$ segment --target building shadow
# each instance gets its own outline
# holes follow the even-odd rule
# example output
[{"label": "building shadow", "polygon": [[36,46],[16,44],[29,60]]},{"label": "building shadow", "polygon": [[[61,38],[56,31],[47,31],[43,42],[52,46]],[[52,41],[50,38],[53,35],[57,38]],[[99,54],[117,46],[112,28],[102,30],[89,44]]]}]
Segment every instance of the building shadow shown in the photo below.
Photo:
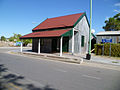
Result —
[{"label": "building shadow", "polygon": [[[11,83],[16,86],[22,88],[24,90],[57,90],[53,88],[52,89],[50,85],[47,85],[43,87],[37,87],[33,84],[29,83],[31,82],[27,83],[24,82],[25,78],[26,77],[16,75],[11,73],[6,72],[8,71],[8,67],[7,69],[3,64],[0,64],[0,90],[6,90],[10,87],[9,84]],[[23,82],[20,82],[21,81]]]}]

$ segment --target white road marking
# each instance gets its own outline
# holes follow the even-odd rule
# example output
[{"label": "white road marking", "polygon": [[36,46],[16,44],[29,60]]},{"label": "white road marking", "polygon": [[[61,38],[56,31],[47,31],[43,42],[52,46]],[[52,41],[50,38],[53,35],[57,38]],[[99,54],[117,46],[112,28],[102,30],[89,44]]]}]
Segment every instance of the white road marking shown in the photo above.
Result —
[{"label": "white road marking", "polygon": [[88,75],[81,75],[84,77],[90,78],[94,79],[101,80],[101,78]]},{"label": "white road marking", "polygon": [[55,69],[56,71],[63,72],[67,72],[67,71],[60,69]]}]

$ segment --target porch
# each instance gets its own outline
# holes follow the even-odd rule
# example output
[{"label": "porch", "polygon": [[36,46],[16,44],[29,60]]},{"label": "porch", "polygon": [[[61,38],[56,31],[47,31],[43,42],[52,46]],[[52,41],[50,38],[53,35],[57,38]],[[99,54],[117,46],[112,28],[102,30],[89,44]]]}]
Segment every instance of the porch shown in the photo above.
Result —
[{"label": "porch", "polygon": [[[59,53],[60,51],[60,38],[59,37],[56,37],[52,38],[40,38],[40,52],[43,53]],[[62,40],[63,38],[62,43],[62,52],[69,52],[69,38],[71,37],[63,37]],[[33,47],[32,45],[32,51],[34,52],[38,52],[38,47],[39,39],[32,39],[33,42],[32,43]]]},{"label": "porch", "polygon": [[[69,29],[56,30],[46,31],[34,32],[21,37],[19,38],[22,39],[29,39],[31,38],[33,40],[32,45],[32,51],[34,52],[38,52],[38,54],[43,53],[51,53],[55,52],[58,53],[59,51],[61,57],[62,55],[62,53],[65,52],[69,52],[69,41],[72,37],[72,44],[71,42],[72,46],[71,44],[72,55],[74,52],[74,29],[69,28]],[[22,42],[21,45],[21,52],[23,51],[22,48]]]}]

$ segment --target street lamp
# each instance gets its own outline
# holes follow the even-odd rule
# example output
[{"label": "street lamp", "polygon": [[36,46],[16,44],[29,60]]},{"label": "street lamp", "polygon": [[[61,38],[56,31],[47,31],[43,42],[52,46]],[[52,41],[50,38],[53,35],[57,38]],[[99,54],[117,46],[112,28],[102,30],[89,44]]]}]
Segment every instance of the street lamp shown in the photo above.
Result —
[{"label": "street lamp", "polygon": [[92,0],[90,0],[90,24],[89,37],[89,48],[87,56],[86,54],[86,59],[89,60],[91,59],[91,35],[92,23]]}]

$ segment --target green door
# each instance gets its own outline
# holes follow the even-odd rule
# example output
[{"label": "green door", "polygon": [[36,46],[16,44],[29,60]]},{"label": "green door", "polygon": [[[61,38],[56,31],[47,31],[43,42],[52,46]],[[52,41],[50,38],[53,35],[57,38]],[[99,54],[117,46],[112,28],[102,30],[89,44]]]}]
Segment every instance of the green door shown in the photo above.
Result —
[{"label": "green door", "polygon": [[69,37],[63,37],[63,46],[62,51],[64,52],[68,52],[69,41]]}]

